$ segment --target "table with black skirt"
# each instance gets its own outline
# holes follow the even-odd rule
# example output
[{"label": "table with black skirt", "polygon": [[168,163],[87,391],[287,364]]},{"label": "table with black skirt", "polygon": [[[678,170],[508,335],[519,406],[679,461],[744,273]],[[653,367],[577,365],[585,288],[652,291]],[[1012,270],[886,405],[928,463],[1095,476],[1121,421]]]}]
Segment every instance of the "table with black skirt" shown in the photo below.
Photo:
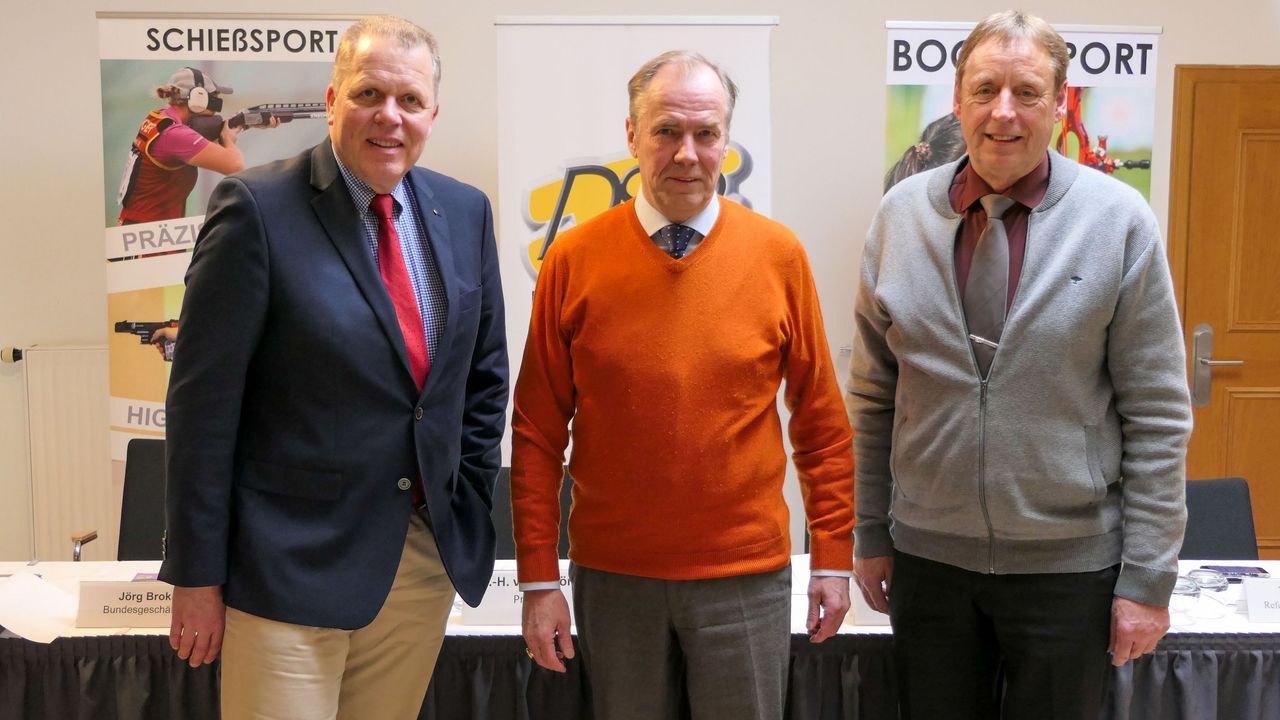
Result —
[{"label": "table with black skirt", "polygon": [[[218,663],[194,669],[177,659],[161,630],[146,634],[64,637],[45,644],[12,637],[0,638],[0,717],[4,720],[197,720],[219,718]],[[1115,670],[1103,716],[1120,720],[1274,720],[1280,717],[1280,625],[1249,623],[1237,612],[1230,617],[1178,628],[1164,638],[1154,653]],[[419,718],[438,720],[570,720],[593,717],[589,705],[589,684],[579,661],[570,661],[568,673],[558,674],[539,668],[527,657],[518,627],[476,629],[451,624]],[[896,718],[897,692],[891,649],[892,637],[884,627],[847,626],[825,643],[813,645],[802,632],[792,636],[786,716],[800,720],[844,720]],[[793,596],[793,616],[802,617],[804,596]]]}]

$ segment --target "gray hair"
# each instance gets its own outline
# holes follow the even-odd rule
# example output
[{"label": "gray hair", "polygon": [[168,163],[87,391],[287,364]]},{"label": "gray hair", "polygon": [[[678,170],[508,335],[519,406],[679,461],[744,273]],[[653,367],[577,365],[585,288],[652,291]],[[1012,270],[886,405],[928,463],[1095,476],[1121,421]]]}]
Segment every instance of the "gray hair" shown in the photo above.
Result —
[{"label": "gray hair", "polygon": [[653,79],[662,68],[668,65],[675,65],[688,69],[703,66],[715,73],[724,89],[727,105],[726,125],[731,120],[736,101],[738,87],[724,70],[701,54],[682,50],[672,50],[664,53],[646,62],[628,81],[629,111],[632,123],[638,122],[638,110],[641,99],[648,89]]},{"label": "gray hair", "polygon": [[337,50],[331,80],[334,87],[339,87],[351,70],[351,65],[357,46],[365,37],[370,36],[397,41],[405,51],[425,46],[429,49],[432,65],[434,86],[433,94],[438,95],[441,73],[441,64],[437,42],[430,32],[403,18],[388,15],[364,16],[346,30],[340,40]]}]

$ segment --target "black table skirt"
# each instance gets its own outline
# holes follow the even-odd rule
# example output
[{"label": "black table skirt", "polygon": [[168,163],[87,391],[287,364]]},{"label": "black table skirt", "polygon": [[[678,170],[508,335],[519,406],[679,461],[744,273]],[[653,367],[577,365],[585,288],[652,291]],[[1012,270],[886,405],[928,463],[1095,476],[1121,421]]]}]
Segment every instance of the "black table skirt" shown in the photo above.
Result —
[{"label": "black table skirt", "polygon": [[1237,720],[1280,720],[1280,635],[1176,635],[1166,637],[1151,656],[1117,669],[1114,674],[1107,706],[1113,720]]},{"label": "black table skirt", "polygon": [[[199,720],[218,718],[217,664],[194,670],[179,662],[162,636],[66,638],[45,646],[16,639],[0,639],[0,717],[4,720]],[[1280,635],[1187,635],[1166,637],[1153,655],[1115,671],[1106,715],[1117,720],[1274,720],[1280,717]],[[420,718],[443,720],[571,720],[591,718],[585,680],[576,661],[564,676],[536,668],[526,656],[520,637],[447,637]],[[819,645],[811,645],[804,636],[793,636],[788,716],[797,720],[843,720],[895,718],[897,695],[888,635],[841,635]]]},{"label": "black table skirt", "polygon": [[181,662],[169,647],[167,636],[113,636],[59,639],[47,645],[12,639],[0,639],[0,718],[7,720],[108,720],[217,718],[219,706],[216,664],[193,669]]}]

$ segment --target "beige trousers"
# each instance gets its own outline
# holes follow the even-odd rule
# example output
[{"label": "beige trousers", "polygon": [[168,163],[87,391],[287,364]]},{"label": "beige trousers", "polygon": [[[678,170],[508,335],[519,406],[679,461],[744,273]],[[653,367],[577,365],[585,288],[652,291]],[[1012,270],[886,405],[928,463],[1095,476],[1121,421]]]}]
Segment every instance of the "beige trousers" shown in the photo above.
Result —
[{"label": "beige trousers", "polygon": [[228,608],[221,662],[221,700],[223,720],[410,720],[417,718],[443,639],[455,591],[444,570],[432,534],[416,511],[412,516],[399,568],[385,604],[370,625],[354,630],[311,627],[273,621]]}]

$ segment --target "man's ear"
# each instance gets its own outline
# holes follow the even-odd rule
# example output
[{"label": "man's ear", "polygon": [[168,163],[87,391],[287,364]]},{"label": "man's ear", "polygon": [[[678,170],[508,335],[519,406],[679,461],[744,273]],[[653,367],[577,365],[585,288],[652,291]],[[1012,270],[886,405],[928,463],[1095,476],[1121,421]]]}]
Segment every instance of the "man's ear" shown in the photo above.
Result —
[{"label": "man's ear", "polygon": [[629,115],[625,121],[625,126],[627,138],[627,145],[632,157],[638,157],[638,146],[636,136],[637,129],[634,124],[631,117]]},{"label": "man's ear", "polygon": [[1055,101],[1055,122],[1059,122],[1065,117],[1067,101],[1067,83],[1065,79],[1058,91]]}]

